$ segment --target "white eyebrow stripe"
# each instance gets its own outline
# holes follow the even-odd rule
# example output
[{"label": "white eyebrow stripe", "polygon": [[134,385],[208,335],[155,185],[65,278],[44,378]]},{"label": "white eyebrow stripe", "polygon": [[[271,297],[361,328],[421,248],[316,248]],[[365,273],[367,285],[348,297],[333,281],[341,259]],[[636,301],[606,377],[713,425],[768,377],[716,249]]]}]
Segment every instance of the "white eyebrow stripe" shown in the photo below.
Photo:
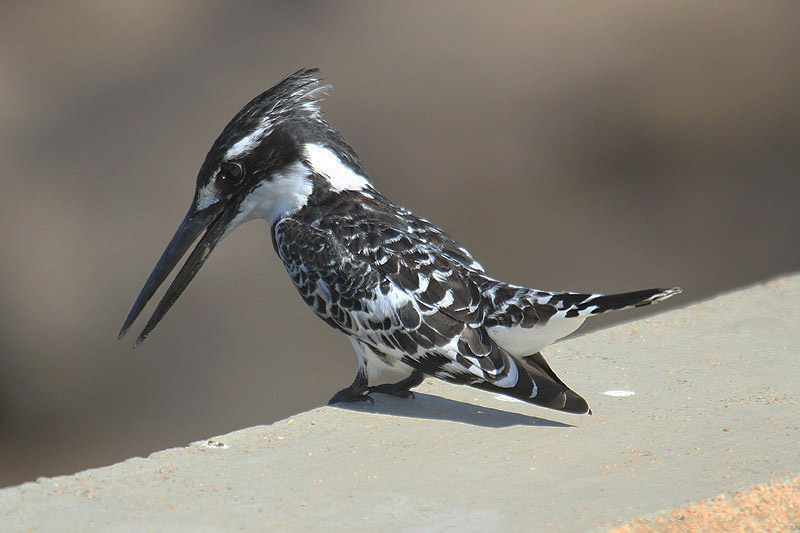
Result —
[{"label": "white eyebrow stripe", "polygon": [[305,156],[312,169],[317,173],[327,178],[330,183],[332,188],[337,191],[352,190],[362,190],[370,188],[370,183],[367,178],[359,174],[347,165],[329,148],[313,143],[306,143],[304,147]]},{"label": "white eyebrow stripe", "polygon": [[268,135],[272,132],[273,126],[272,122],[264,118],[254,130],[231,146],[226,153],[224,159],[229,160],[239,157],[253,150],[258,145],[262,138]]}]

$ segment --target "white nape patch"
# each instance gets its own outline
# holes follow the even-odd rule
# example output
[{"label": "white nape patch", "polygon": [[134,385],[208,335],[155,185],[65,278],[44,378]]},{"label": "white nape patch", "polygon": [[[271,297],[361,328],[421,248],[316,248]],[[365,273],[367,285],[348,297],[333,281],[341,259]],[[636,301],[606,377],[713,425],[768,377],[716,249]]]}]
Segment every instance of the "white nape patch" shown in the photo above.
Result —
[{"label": "white nape patch", "polygon": [[226,153],[224,159],[227,160],[232,160],[253,150],[265,136],[270,134],[272,130],[272,124],[268,119],[264,118],[254,130],[230,147]]},{"label": "white nape patch", "polygon": [[307,201],[313,190],[313,184],[309,178],[310,170],[302,162],[296,162],[280,172],[273,173],[271,180],[261,182],[243,201],[240,206],[238,215],[234,218],[226,231],[226,235],[245,222],[255,219],[265,219],[271,224],[281,216],[295,211],[306,205]]},{"label": "white nape patch", "polygon": [[216,182],[216,177],[212,177],[210,181],[198,191],[196,204],[195,208],[198,210],[202,210],[220,201],[217,195]]},{"label": "white nape patch", "polygon": [[608,396],[617,397],[628,397],[636,395],[634,391],[623,390],[608,390],[601,393]]},{"label": "white nape patch", "polygon": [[330,183],[332,188],[337,191],[352,190],[363,190],[370,187],[369,181],[363,176],[354,171],[340,160],[338,156],[330,149],[313,143],[309,143],[304,145],[305,156],[314,171],[319,174],[326,177]]},{"label": "white nape patch", "polygon": [[490,337],[502,348],[513,356],[522,357],[531,355],[538,352],[547,346],[575,331],[584,321],[586,317],[577,317],[573,318],[557,319],[552,318],[544,325],[537,325],[531,328],[524,328],[520,326],[495,326],[485,329]]}]

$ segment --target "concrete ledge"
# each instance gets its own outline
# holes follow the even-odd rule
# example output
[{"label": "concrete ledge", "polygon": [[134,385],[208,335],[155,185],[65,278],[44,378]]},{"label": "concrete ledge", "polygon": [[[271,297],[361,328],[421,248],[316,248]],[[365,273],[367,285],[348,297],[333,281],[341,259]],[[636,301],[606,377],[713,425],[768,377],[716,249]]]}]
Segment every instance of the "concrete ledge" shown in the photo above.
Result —
[{"label": "concrete ledge", "polygon": [[[565,415],[468,388],[426,381],[412,401],[376,395],[375,406],[322,407],[267,426],[255,427],[113,465],[0,490],[0,531],[219,531],[242,530],[537,531],[552,529],[580,531],[612,527],[635,517],[800,472],[800,275],[793,275],[684,308],[561,343],[547,350],[548,358],[564,380],[588,399],[595,413],[591,418]],[[607,395],[613,390],[634,392],[626,396]]]}]

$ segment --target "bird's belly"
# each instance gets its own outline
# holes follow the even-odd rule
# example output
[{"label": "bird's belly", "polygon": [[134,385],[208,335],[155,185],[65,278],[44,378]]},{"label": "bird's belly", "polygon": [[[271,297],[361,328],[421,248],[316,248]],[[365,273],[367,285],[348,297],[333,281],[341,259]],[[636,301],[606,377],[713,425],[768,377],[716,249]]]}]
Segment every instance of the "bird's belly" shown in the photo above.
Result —
[{"label": "bird's belly", "polygon": [[392,367],[381,362],[371,362],[367,367],[368,385],[371,386],[396,383],[409,377],[414,369],[398,360]]},{"label": "bird's belly", "polygon": [[399,354],[391,354],[379,353],[375,351],[368,345],[360,342],[355,338],[351,337],[351,341],[358,356],[360,364],[366,368],[369,386],[391,383],[396,383],[410,376],[414,369],[401,361]]},{"label": "bird's belly", "polygon": [[519,357],[531,355],[538,352],[547,346],[575,331],[585,321],[583,317],[551,320],[543,326],[535,326],[531,328],[525,328],[521,326],[495,326],[485,329],[494,342],[510,354]]}]

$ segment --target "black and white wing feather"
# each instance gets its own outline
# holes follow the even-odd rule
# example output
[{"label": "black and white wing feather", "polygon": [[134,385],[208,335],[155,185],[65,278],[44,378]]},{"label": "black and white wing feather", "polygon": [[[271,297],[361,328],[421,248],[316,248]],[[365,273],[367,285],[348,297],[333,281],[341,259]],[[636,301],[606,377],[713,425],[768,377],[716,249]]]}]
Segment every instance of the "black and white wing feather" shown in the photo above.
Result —
[{"label": "black and white wing feather", "polygon": [[[492,338],[491,330],[484,327],[488,311],[486,289],[492,282],[465,249],[429,223],[400,208],[386,209],[382,203],[362,198],[360,202],[347,204],[354,211],[343,217],[340,205],[337,218],[323,213],[338,212],[328,209],[316,216],[288,217],[278,222],[273,229],[275,246],[301,295],[317,314],[331,325],[371,347],[375,352],[399,360],[424,373],[449,381],[502,392],[539,405],[581,413],[588,412],[587,403],[559,380],[539,353],[529,352],[523,357],[514,357]],[[548,317],[557,311],[544,304],[538,305]]]},{"label": "black and white wing feather", "polygon": [[[391,224],[367,210],[358,217],[338,217],[335,233],[329,225],[332,221],[318,219],[313,224],[290,216],[278,222],[273,229],[275,246],[301,295],[317,314],[331,325],[367,344],[378,352],[399,359],[427,374],[464,384],[483,379],[495,380],[507,377],[513,366],[509,357],[490,340],[481,326],[484,314],[480,290],[465,267],[474,263],[473,259],[459,247],[437,248],[433,234],[423,242],[415,232],[430,231],[422,220],[415,217],[410,226],[397,219]],[[444,242],[450,239],[440,233],[438,240]]]}]

